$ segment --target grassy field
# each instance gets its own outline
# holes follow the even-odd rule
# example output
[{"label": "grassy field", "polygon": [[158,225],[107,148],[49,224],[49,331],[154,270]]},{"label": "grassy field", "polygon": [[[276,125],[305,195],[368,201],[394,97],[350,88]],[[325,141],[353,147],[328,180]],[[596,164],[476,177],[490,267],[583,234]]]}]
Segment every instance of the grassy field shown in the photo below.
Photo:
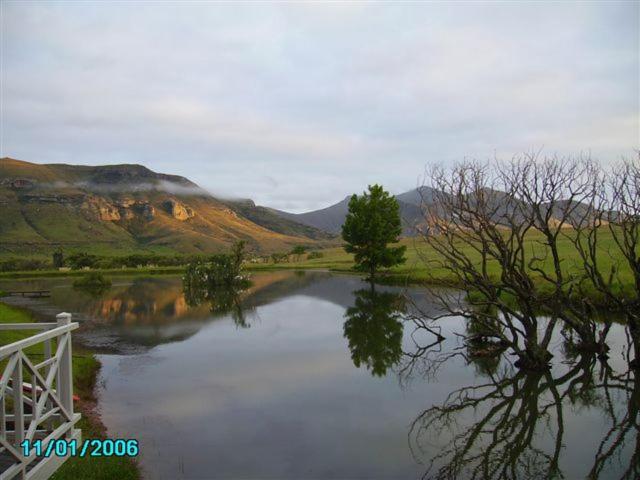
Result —
[{"label": "grassy field", "polygon": [[[455,280],[447,270],[441,266],[441,256],[421,238],[404,238],[400,243],[407,246],[406,263],[389,270],[387,277],[382,280],[389,283],[412,284],[455,284]],[[322,250],[323,257],[309,260],[305,258],[287,263],[253,264],[248,268],[251,270],[286,269],[323,269],[344,272],[353,272],[353,256],[345,252],[342,247]],[[616,265],[617,278],[622,288],[628,289],[633,287],[634,278],[630,269],[615,248],[612,234],[607,230],[603,230],[600,235],[600,267],[607,273],[612,266]],[[579,256],[573,247],[569,238],[560,236],[559,244],[563,268],[566,273],[578,275],[583,271]],[[542,234],[530,233],[525,241],[528,255],[542,256],[546,248]],[[497,261],[489,264],[489,274],[497,278],[501,275],[501,269]],[[479,264],[481,256],[470,247],[464,247],[465,253]],[[538,263],[543,270],[551,272],[553,264],[550,256],[546,261]],[[539,280],[538,284],[544,289],[543,281],[534,275]]]},{"label": "grassy field", "polygon": [[[78,426],[82,429],[83,439],[98,438],[104,438],[106,433],[105,429],[95,411],[95,405],[94,388],[100,365],[95,356],[74,346],[73,357],[74,393],[80,397],[80,401],[76,403],[76,408],[83,414]],[[87,479],[105,480],[110,479],[129,480],[140,479],[140,474],[137,465],[134,461],[128,458],[106,457],[88,457],[82,458],[76,457],[67,460],[52,478],[56,480]],[[31,314],[24,310],[7,305],[0,302],[0,323],[28,323],[33,321]],[[0,331],[0,344],[4,345],[32,335],[34,331]],[[40,362],[43,354],[42,344],[27,348],[28,356]],[[0,366],[5,366],[3,361]]]},{"label": "grassy field", "polygon": [[[455,284],[455,280],[447,269],[441,266],[441,256],[421,238],[404,238],[400,243],[407,246],[406,256],[407,260],[404,264],[390,269],[380,281],[384,283],[405,284],[433,284],[448,285]],[[321,269],[339,272],[355,273],[353,256],[345,252],[342,246],[320,250],[322,258],[307,259],[305,254],[297,258],[293,255],[289,255],[289,262],[273,263],[250,263],[245,266],[248,271],[278,270],[287,269]],[[606,274],[612,266],[616,265],[616,275],[620,288],[631,291],[634,285],[633,275],[627,264],[623,261],[614,244],[612,235],[607,228],[600,233],[600,266]],[[559,244],[563,268],[567,274],[581,275],[582,268],[578,254],[567,237],[560,236]],[[111,269],[97,270],[106,275],[130,275],[179,274],[184,271],[184,267],[145,267],[141,268]],[[52,270],[46,271],[7,272],[0,273],[0,278],[17,278],[81,276],[87,273],[82,270],[64,272]],[[526,240],[526,248],[529,255],[542,256],[546,248],[542,234],[538,233],[530,233]],[[489,274],[498,278],[501,273],[501,269],[497,262],[489,263]],[[465,247],[466,254],[479,263],[481,257],[470,247]],[[551,257],[537,265],[549,272],[552,268]],[[539,287],[545,288],[544,282],[538,281]],[[589,292],[589,288],[586,284],[584,292]],[[590,292],[590,296],[596,296],[595,292]]]}]

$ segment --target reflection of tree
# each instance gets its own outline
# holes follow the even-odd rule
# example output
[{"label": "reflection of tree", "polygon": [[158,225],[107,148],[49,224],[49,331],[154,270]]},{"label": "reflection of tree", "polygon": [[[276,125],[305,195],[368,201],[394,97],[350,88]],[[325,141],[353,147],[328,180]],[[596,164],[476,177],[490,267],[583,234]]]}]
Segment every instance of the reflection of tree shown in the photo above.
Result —
[{"label": "reflection of tree", "polygon": [[364,289],[353,292],[355,299],[355,305],[347,309],[345,314],[344,335],[348,340],[352,359],[356,368],[363,364],[376,376],[385,376],[387,369],[399,362],[402,352],[403,324],[400,319],[405,307],[404,298],[400,295],[389,292],[377,292],[373,286],[369,289]]},{"label": "reflection of tree", "polygon": [[217,314],[230,314],[236,325],[243,328],[248,328],[250,325],[247,320],[240,296],[243,290],[241,288],[233,286],[223,286],[207,287],[196,282],[183,281],[183,289],[186,303],[190,306],[198,306],[204,303],[209,303],[210,311]]},{"label": "reflection of tree", "polygon": [[474,365],[478,374],[485,376],[490,376],[496,374],[503,354],[507,347],[504,343],[496,339],[495,331],[500,329],[499,321],[491,322],[486,318],[482,321],[477,321],[473,318],[469,318],[466,323],[466,353],[465,357],[467,362]]},{"label": "reflection of tree", "polygon": [[[640,478],[640,377],[636,374],[629,373],[621,377],[607,375],[598,387],[604,391],[606,410],[611,426],[600,443],[595,457],[595,461],[589,473],[588,479],[598,479],[600,474],[612,461],[616,461],[629,440],[634,442],[629,462],[620,478],[627,480]],[[615,409],[616,395],[623,396],[622,410]]]},{"label": "reflection of tree", "polygon": [[[516,479],[563,478],[559,463],[563,442],[564,427],[563,404],[570,403],[603,408],[613,424],[599,447],[589,478],[596,478],[628,441],[635,441],[635,449],[623,478],[638,478],[640,463],[640,445],[638,439],[638,413],[639,395],[638,380],[628,377],[614,377],[606,364],[601,364],[598,382],[594,377],[596,358],[583,356],[563,374],[554,377],[551,372],[534,372],[505,370],[497,374],[487,372],[491,382],[462,388],[450,394],[444,404],[432,407],[422,413],[413,423],[409,434],[412,450],[417,457],[423,451],[427,440],[446,439],[444,445],[438,445],[438,453],[429,459],[425,477],[440,479],[470,478],[475,479]],[[541,445],[549,444],[549,449],[536,444],[542,437]]]}]

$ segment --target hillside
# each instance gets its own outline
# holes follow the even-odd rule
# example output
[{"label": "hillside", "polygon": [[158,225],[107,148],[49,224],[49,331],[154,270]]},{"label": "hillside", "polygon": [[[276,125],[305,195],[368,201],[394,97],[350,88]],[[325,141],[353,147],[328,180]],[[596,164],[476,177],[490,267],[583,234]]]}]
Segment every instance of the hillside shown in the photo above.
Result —
[{"label": "hillside", "polygon": [[337,203],[325,208],[309,212],[297,214],[278,210],[274,210],[275,213],[283,218],[325,231],[335,234],[340,234],[341,227],[348,212],[348,205],[350,197],[346,197]]},{"label": "hillside", "polygon": [[335,235],[325,230],[296,221],[280,214],[284,213],[268,207],[258,206],[251,200],[246,200],[224,201],[228,206],[238,214],[247,218],[255,223],[264,227],[272,231],[287,235],[298,236],[319,240],[329,240],[334,239]]},{"label": "hillside", "polygon": [[142,251],[165,253],[206,253],[220,251],[240,239],[247,241],[250,249],[259,252],[286,250],[297,244],[314,244],[322,235],[305,235],[307,227],[289,222],[282,222],[286,227],[276,231],[252,221],[249,216],[258,219],[261,211],[253,212],[257,207],[246,206],[244,213],[215,198],[186,178],[154,172],[140,165],[78,166],[59,164],[41,165],[3,157],[0,162],[0,254],[48,254],[56,248],[99,253],[127,253]]}]

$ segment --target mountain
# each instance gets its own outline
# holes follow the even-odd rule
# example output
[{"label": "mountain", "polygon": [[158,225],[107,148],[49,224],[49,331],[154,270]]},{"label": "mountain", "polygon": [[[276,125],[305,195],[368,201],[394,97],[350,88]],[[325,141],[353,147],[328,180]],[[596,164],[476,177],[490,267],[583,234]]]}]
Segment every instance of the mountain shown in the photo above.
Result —
[{"label": "mountain", "polygon": [[81,166],[61,164],[37,164],[2,157],[0,166],[0,254],[15,253],[47,254],[59,247],[96,253],[130,253],[136,251],[151,251],[161,253],[206,253],[220,251],[240,239],[247,241],[249,248],[259,252],[287,250],[294,245],[316,243],[316,239],[328,239],[327,235],[291,221],[278,220],[269,228],[271,214],[252,204],[237,209],[214,197],[186,178],[158,173],[140,165]]},{"label": "mountain", "polygon": [[[278,215],[289,220],[335,234],[339,234],[347,214],[350,195],[339,202],[326,208],[300,214],[296,214],[277,210],[272,210]],[[415,235],[419,226],[424,222],[421,206],[425,203],[429,203],[433,200],[434,190],[429,187],[424,186],[403,193],[395,196],[399,204],[403,227],[403,235],[408,236]]]},{"label": "mountain", "polygon": [[348,212],[348,204],[350,199],[349,195],[339,202],[326,208],[304,213],[298,214],[291,213],[278,210],[274,210],[275,213],[283,218],[328,232],[335,234],[340,234],[341,227]]},{"label": "mountain", "polygon": [[420,207],[421,205],[433,203],[436,191],[432,188],[427,186],[422,186],[415,189],[410,190],[401,194],[396,195],[396,199],[401,202],[402,202]]}]

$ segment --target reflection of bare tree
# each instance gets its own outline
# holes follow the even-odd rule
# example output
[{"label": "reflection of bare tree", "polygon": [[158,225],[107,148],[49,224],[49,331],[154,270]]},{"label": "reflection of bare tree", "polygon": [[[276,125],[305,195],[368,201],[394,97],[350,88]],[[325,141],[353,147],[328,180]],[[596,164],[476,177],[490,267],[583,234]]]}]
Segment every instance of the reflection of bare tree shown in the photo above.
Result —
[{"label": "reflection of bare tree", "polygon": [[183,284],[183,289],[186,303],[190,306],[197,306],[208,302],[211,313],[222,314],[230,314],[236,325],[243,328],[248,328],[250,325],[247,320],[241,297],[242,290],[238,287],[232,286],[209,286],[199,285],[194,282],[185,282]]},{"label": "reflection of bare tree", "polygon": [[[605,391],[606,410],[611,422],[611,426],[600,443],[593,466],[589,473],[588,479],[597,479],[608,465],[620,455],[628,442],[633,441],[633,448],[628,465],[620,478],[627,480],[640,478],[640,377],[629,372],[626,376],[617,377],[609,375],[605,376],[602,383],[597,386]],[[616,399],[612,398],[616,394],[622,395],[625,400],[623,404],[627,407],[619,412],[615,407]]]},{"label": "reflection of bare tree", "polygon": [[[610,461],[634,435],[636,447],[623,478],[637,478],[639,466],[638,425],[638,381],[628,377],[614,377],[606,364],[602,364],[598,383],[593,377],[597,362],[594,356],[584,356],[565,373],[554,377],[551,372],[534,372],[506,369],[496,374],[488,372],[489,382],[462,388],[451,393],[442,405],[434,406],[420,414],[413,423],[409,435],[412,451],[417,458],[426,452],[426,442],[444,439],[444,444],[435,446],[439,451],[428,460],[425,478],[448,479],[468,478],[473,479],[515,479],[564,478],[559,463],[563,446],[564,426],[563,406],[576,403],[603,408],[612,422],[612,427],[603,440],[596,455],[590,478],[597,478]],[[627,403],[620,401],[621,392],[627,395]],[[629,407],[621,412],[621,407]]]}]

